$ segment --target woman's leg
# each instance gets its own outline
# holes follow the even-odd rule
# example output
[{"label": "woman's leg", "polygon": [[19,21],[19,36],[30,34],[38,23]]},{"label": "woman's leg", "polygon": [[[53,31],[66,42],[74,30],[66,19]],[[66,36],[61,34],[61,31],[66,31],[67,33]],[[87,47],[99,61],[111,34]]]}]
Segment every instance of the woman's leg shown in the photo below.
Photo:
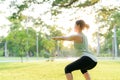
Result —
[{"label": "woman's leg", "polygon": [[80,70],[81,69],[81,65],[79,64],[81,59],[79,59],[71,63],[65,67],[65,72],[67,80],[73,80],[73,78],[72,71],[76,70]]},{"label": "woman's leg", "polygon": [[88,72],[87,72],[83,74],[86,80],[91,80],[90,76]]},{"label": "woman's leg", "polygon": [[67,80],[73,80],[73,77],[71,72],[75,70],[81,70],[81,71],[86,79],[86,80],[90,80],[90,77],[87,71],[88,70],[93,68],[94,66],[95,68],[96,63],[92,61],[89,57],[85,56],[84,56],[79,59],[73,62],[65,67],[65,72]]},{"label": "woman's leg", "polygon": [[[67,80],[73,80],[73,76],[72,73],[67,73],[66,76]],[[88,72],[87,72],[83,74],[86,80],[91,80],[90,76]]]},{"label": "woman's leg", "polygon": [[84,76],[86,80],[91,80],[90,75],[87,71],[88,70],[92,69],[96,66],[97,62],[94,62],[91,58],[84,56],[84,61],[83,59],[84,63],[83,61],[84,64],[81,64],[85,67],[82,69],[81,70],[81,71]]},{"label": "woman's leg", "polygon": [[67,73],[66,76],[67,80],[73,80],[73,76],[72,73]]}]

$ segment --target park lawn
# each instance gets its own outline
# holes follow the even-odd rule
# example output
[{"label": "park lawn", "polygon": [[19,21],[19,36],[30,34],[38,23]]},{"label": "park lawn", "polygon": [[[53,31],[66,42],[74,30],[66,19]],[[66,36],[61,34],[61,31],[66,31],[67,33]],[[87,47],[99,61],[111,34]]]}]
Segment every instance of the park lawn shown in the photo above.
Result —
[{"label": "park lawn", "polygon": [[[66,65],[71,62],[69,61],[70,62],[57,61],[51,62],[42,61],[38,62],[32,62],[16,63],[0,63],[0,80],[66,80],[64,73],[64,69],[65,65]],[[120,80],[120,61],[99,61],[99,62],[96,67],[96,68],[92,69],[94,70],[89,71],[91,75],[92,79],[93,80]],[[80,72],[79,70],[73,72],[74,80],[84,80],[83,76]]]}]

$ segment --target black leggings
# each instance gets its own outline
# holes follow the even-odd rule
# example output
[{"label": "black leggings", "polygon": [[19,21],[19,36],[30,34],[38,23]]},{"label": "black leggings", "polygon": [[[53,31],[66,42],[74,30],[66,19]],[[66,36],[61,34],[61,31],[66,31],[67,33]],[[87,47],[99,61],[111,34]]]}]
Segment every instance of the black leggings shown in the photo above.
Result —
[{"label": "black leggings", "polygon": [[93,61],[90,57],[86,56],[82,56],[81,58],[73,62],[65,67],[65,71],[66,75],[68,73],[70,73],[75,70],[81,70],[82,74],[86,73],[87,71],[88,70],[89,70],[95,67],[97,63],[98,62]]}]

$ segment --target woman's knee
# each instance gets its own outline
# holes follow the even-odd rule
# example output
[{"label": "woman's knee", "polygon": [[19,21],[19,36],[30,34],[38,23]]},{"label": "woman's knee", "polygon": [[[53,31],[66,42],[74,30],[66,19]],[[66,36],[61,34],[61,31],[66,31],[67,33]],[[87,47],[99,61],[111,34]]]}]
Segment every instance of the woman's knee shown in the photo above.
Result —
[{"label": "woman's knee", "polygon": [[67,65],[64,70],[65,70],[65,74],[70,73],[72,72],[71,67],[72,66]]},{"label": "woman's knee", "polygon": [[83,74],[87,72],[87,70],[81,70],[82,75]]}]

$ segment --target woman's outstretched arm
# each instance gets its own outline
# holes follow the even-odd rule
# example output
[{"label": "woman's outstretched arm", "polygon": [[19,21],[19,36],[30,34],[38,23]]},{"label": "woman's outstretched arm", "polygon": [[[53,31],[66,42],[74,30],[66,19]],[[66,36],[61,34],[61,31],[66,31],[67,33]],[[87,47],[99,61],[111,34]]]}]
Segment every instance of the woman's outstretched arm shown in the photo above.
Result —
[{"label": "woman's outstretched arm", "polygon": [[81,42],[82,40],[82,38],[80,36],[76,35],[72,35],[70,36],[62,36],[54,37],[51,39],[58,40],[62,40],[73,41],[77,41]]},{"label": "woman's outstretched arm", "polygon": [[56,36],[58,37],[54,37],[51,39],[58,40],[70,40],[69,37],[61,36]]}]

